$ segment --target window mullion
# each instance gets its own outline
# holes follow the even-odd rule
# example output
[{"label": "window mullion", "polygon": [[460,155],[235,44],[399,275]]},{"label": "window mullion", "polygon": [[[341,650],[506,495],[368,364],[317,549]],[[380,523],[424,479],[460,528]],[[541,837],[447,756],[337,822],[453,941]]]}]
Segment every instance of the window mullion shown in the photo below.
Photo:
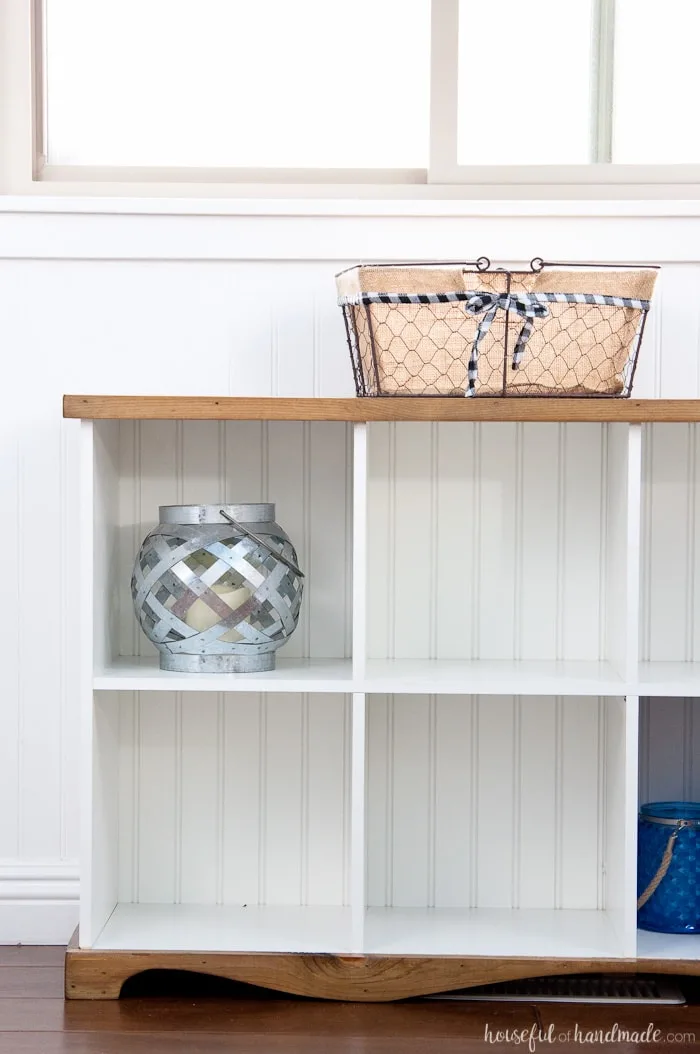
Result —
[{"label": "window mullion", "polygon": [[612,163],[614,64],[615,0],[593,0],[591,98],[591,162],[596,163]]},{"label": "window mullion", "polygon": [[458,97],[458,58],[459,0],[432,0],[431,5],[430,117],[430,142],[428,182],[444,183],[453,181],[457,167]]}]

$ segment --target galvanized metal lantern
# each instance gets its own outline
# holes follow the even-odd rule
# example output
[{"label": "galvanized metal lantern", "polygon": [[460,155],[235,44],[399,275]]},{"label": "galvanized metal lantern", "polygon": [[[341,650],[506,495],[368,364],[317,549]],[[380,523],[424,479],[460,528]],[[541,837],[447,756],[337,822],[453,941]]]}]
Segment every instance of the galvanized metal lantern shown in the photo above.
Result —
[{"label": "galvanized metal lantern", "polygon": [[159,524],[145,539],[135,562],[131,586],[136,616],[146,636],[159,649],[161,670],[184,672],[248,673],[274,670],[276,650],[286,642],[297,625],[303,587],[303,573],[298,569],[296,552],[286,533],[275,521],[274,503],[245,504],[161,506]]}]

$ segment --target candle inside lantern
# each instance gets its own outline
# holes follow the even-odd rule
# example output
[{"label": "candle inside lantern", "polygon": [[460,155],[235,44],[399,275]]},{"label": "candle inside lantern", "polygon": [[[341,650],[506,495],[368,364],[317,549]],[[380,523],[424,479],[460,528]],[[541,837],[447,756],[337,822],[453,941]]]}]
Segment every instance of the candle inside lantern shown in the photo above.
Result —
[{"label": "candle inside lantern", "polygon": [[[198,632],[206,631],[220,621],[219,615],[210,608],[205,599],[197,599],[191,606],[186,614],[185,621],[188,626]],[[216,584],[210,587],[215,594],[229,607],[233,610],[237,609],[251,597],[251,591],[245,587],[235,588],[227,584]],[[237,642],[244,638],[236,629],[231,629],[219,639],[225,642]]]}]

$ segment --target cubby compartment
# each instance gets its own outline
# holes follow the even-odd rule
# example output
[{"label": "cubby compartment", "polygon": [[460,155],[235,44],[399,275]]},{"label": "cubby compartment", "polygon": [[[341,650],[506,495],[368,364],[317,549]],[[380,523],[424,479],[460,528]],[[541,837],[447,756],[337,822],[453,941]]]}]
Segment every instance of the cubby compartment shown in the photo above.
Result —
[{"label": "cubby compartment", "polygon": [[351,831],[351,698],[329,694],[224,694],[193,692],[98,692],[94,701],[92,826],[86,858],[80,934],[83,945],[99,949],[291,952],[346,952],[353,949],[350,899]]},{"label": "cubby compartment", "polygon": [[636,701],[620,698],[471,695],[370,695],[367,706],[367,906],[364,945],[369,954],[590,958],[634,956],[636,916],[633,894],[636,809],[632,789],[636,782]]},{"label": "cubby compartment", "polygon": [[[698,425],[635,423],[666,418],[674,408],[630,402],[451,400],[425,406],[438,420],[400,420],[424,410],[392,400],[292,402],[216,399],[211,413],[286,415],[289,420],[187,420],[191,402],[177,400],[170,420],[84,421],[81,448],[81,602],[84,828],[80,946],[117,962],[122,951],[226,952],[286,953],[289,990],[296,991],[297,954],[334,955],[332,997],[363,998],[391,974],[394,997],[435,990],[444,970],[474,969],[484,979],[565,969],[578,961],[631,970],[641,960],[700,960],[695,940],[636,930],[637,813],[640,800],[700,797],[700,619],[697,610]],[[300,624],[272,673],[217,676],[164,674],[134,619],[128,585],[134,553],[164,504],[219,500],[272,500],[308,574]],[[349,956],[365,955],[361,981]],[[290,419],[305,412],[329,420],[308,422]],[[396,957],[397,972],[385,970],[381,956]]]},{"label": "cubby compartment", "polygon": [[[276,670],[266,678],[273,691],[348,691],[352,686],[352,427],[344,422],[174,421],[99,421],[82,427],[94,428],[95,578],[94,588],[95,688],[101,690],[222,689],[221,676],[161,674],[154,648],[136,625],[129,586],[134,558],[145,535],[158,521],[158,505],[274,501],[277,519],[294,542],[306,580],[299,625],[289,641],[278,653]],[[260,676],[252,681],[239,677],[227,678],[227,691],[258,689]]]},{"label": "cubby compartment", "polygon": [[[639,805],[654,801],[700,801],[700,697],[653,697],[640,700],[639,765]],[[638,956],[647,958],[700,961],[700,934],[666,934],[639,929],[638,934]]]},{"label": "cubby compartment", "polygon": [[697,424],[673,424],[653,423],[644,426],[641,548],[640,695],[677,696],[700,696],[700,548],[697,541],[700,524],[700,430]]},{"label": "cubby compartment", "polygon": [[632,644],[636,647],[636,585],[640,435],[626,424],[466,422],[390,423],[369,425],[368,464],[367,684],[370,691],[429,691],[448,692],[621,695],[630,672]]}]

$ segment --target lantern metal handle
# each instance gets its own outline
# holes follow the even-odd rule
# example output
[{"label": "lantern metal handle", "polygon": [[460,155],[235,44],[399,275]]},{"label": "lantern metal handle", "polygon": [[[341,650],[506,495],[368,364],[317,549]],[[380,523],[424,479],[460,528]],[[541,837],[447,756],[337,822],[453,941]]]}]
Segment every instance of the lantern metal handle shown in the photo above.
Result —
[{"label": "lantern metal handle", "polygon": [[265,549],[272,555],[295,573],[298,577],[303,578],[305,577],[304,573],[291,561],[261,537],[253,533],[232,517],[222,509],[220,509],[220,514],[245,536],[246,536]]}]

